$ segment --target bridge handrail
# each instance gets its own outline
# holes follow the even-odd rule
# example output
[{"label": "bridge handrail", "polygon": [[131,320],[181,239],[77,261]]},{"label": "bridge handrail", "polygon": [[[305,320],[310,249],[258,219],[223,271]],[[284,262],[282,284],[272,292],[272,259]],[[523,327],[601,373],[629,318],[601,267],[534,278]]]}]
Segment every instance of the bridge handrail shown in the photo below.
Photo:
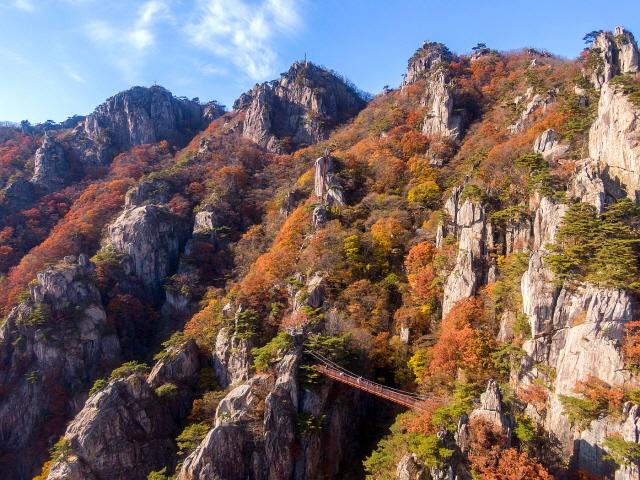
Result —
[{"label": "bridge handrail", "polygon": [[343,372],[347,376],[358,379],[359,378],[371,385],[375,385],[388,391],[392,391],[401,395],[409,396],[418,400],[423,401],[427,399],[425,397],[412,392],[408,392],[390,387],[381,384],[364,378],[342,367],[331,360],[315,352],[308,351],[306,352],[327,366]]}]

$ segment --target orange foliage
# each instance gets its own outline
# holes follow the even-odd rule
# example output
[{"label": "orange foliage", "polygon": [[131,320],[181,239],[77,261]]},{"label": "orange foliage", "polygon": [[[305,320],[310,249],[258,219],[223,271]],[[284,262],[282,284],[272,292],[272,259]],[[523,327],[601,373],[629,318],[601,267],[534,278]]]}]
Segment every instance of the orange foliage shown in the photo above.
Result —
[{"label": "orange foliage", "polygon": [[625,324],[625,331],[623,343],[623,351],[625,362],[625,364],[635,369],[640,368],[640,321],[633,321]]},{"label": "orange foliage", "polygon": [[13,304],[18,296],[35,276],[37,272],[45,268],[47,264],[52,263],[68,254],[93,253],[97,247],[100,236],[105,225],[122,207],[125,193],[132,183],[129,179],[101,182],[90,185],[74,203],[70,211],[55,227],[48,238],[22,258],[19,264],[10,270],[0,293],[0,309],[6,314]]},{"label": "orange foliage", "polygon": [[303,204],[294,210],[285,221],[278,233],[269,251],[261,255],[254,263],[237,288],[239,296],[249,305],[254,307],[265,306],[271,297],[271,290],[277,285],[282,283],[286,277],[293,272],[306,232],[310,225],[310,212],[307,205]]},{"label": "orange foliage", "polygon": [[432,421],[433,416],[436,410],[445,406],[446,403],[444,398],[430,398],[421,403],[421,410],[416,410],[414,415],[403,417],[403,426],[411,433],[415,433],[427,435],[436,433],[436,428],[433,426]]},{"label": "orange foliage", "polygon": [[502,452],[495,467],[483,471],[483,479],[488,480],[553,480],[554,477],[539,463],[526,452],[519,452],[513,447]]},{"label": "orange foliage", "polygon": [[624,392],[621,388],[612,387],[607,383],[594,376],[590,375],[584,380],[578,381],[574,387],[574,391],[595,403],[601,405],[605,405],[608,411],[612,413],[621,413],[624,397]]},{"label": "orange foliage", "polygon": [[431,350],[432,358],[427,375],[433,379],[437,379],[452,383],[460,369],[471,370],[477,369],[481,360],[477,346],[480,339],[479,333],[473,326],[473,322],[483,317],[483,305],[481,300],[476,298],[467,298],[457,303],[442,321],[438,340]]},{"label": "orange foliage", "polygon": [[548,397],[548,392],[546,388],[540,385],[530,384],[523,388],[518,389],[517,394],[518,398],[523,402],[527,404],[533,405],[537,412],[542,413],[546,408],[546,404]]}]

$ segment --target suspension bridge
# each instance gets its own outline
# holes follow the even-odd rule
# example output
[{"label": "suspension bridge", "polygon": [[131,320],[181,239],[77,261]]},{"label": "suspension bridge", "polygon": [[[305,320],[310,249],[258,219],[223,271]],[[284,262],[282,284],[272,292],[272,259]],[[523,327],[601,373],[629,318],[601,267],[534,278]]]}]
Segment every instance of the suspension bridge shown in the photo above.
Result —
[{"label": "suspension bridge", "polygon": [[334,380],[369,393],[406,407],[417,410],[424,410],[424,402],[427,398],[418,394],[401,390],[386,386],[362,377],[342,367],[331,360],[315,352],[306,352],[318,362],[314,367],[316,371],[325,376]]}]

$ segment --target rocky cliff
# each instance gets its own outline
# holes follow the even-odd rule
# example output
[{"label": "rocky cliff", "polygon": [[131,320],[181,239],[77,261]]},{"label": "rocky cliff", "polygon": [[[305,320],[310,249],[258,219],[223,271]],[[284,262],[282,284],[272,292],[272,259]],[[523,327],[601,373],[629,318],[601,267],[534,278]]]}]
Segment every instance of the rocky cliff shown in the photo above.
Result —
[{"label": "rocky cliff", "polygon": [[0,383],[5,394],[0,407],[0,433],[3,455],[13,460],[2,468],[6,478],[26,478],[42,459],[42,452],[49,438],[63,422],[77,411],[86,397],[87,388],[97,377],[120,361],[120,344],[113,328],[109,323],[97,288],[91,279],[92,265],[84,255],[78,260],[74,257],[67,258],[58,265],[39,274],[37,281],[30,288],[28,297],[11,311],[0,330],[2,365]]},{"label": "rocky cliff", "polygon": [[243,135],[271,151],[284,152],[325,139],[335,127],[353,118],[366,104],[365,97],[350,84],[335,74],[310,62],[295,62],[286,73],[277,81],[257,85],[250,91],[244,94],[235,102],[234,109],[244,111]]},{"label": "rocky cliff", "polygon": [[214,103],[203,105],[196,101],[175,97],[167,90],[160,86],[135,87],[111,97],[95,109],[77,128],[79,135],[85,135],[93,145],[93,149],[84,155],[84,161],[88,163],[94,162],[101,163],[108,161],[116,154],[137,145],[155,143],[165,139],[175,146],[182,146],[188,141],[211,120],[224,113],[224,108]]}]

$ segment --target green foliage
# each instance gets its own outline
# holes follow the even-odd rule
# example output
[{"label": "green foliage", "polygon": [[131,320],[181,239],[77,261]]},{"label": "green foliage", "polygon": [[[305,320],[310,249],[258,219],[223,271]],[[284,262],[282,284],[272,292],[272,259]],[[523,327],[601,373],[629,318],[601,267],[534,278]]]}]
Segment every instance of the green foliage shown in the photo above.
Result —
[{"label": "green foliage", "polygon": [[436,182],[432,180],[426,180],[419,183],[408,190],[407,199],[410,204],[431,208],[435,206],[440,199],[442,191]]},{"label": "green foliage", "polygon": [[415,453],[419,461],[430,468],[440,467],[453,455],[454,451],[445,447],[440,439],[435,435],[425,435],[413,433],[406,433],[402,427],[402,419],[405,414],[399,416],[396,422],[391,428],[391,434],[380,441],[372,454],[363,462],[368,480],[394,480],[398,461],[407,452]]},{"label": "green foliage", "polygon": [[175,384],[171,383],[166,383],[155,389],[156,395],[160,398],[170,398],[175,396],[178,392],[178,388]]},{"label": "green foliage", "polygon": [[441,467],[445,461],[453,455],[454,451],[444,447],[440,439],[435,434],[427,435],[414,434],[409,436],[409,444],[412,450],[416,455],[419,461],[430,468],[434,468]]},{"label": "green foliage", "polygon": [[236,314],[235,323],[235,336],[240,339],[248,339],[254,336],[259,323],[259,318],[257,312],[250,308],[241,311]]},{"label": "green foliage", "polygon": [[161,470],[155,471],[150,472],[147,477],[147,480],[169,480],[170,477],[166,474],[167,468],[165,467],[164,466]]},{"label": "green foliage", "polygon": [[533,443],[537,437],[537,433],[538,429],[536,423],[528,416],[524,414],[518,414],[516,417],[516,427],[514,428],[514,432],[516,436],[521,443],[525,445]]},{"label": "green foliage", "polygon": [[24,321],[24,324],[35,328],[44,326],[48,323],[51,316],[51,308],[48,304],[44,303],[37,303],[31,310]]},{"label": "green foliage", "polygon": [[495,305],[496,313],[500,314],[507,310],[518,314],[522,308],[522,300],[520,286],[520,281],[524,273],[528,267],[529,257],[528,253],[523,252],[519,252],[503,257],[499,257],[497,262],[500,272],[500,276],[491,293],[491,297]]},{"label": "green foliage", "polygon": [[307,413],[299,413],[296,421],[298,431],[303,434],[307,433],[318,432],[322,430],[324,425],[326,421],[326,415],[319,416],[315,416],[311,414]]},{"label": "green foliage", "polygon": [[103,247],[96,253],[92,259],[93,262],[97,264],[99,263],[111,266],[115,266],[119,265],[121,261],[124,256],[124,254],[118,251],[111,245],[106,245],[108,246]]},{"label": "green foliage", "polygon": [[172,350],[182,347],[187,341],[187,339],[184,334],[184,333],[180,331],[175,331],[169,339],[162,343],[163,349],[153,357],[155,361],[158,361],[168,357],[171,354]]},{"label": "green foliage", "polygon": [[[347,333],[339,336],[326,336],[317,334],[308,336],[304,344],[304,352],[308,354],[310,352],[317,353],[325,357],[346,368],[350,368],[353,365],[354,357],[351,334]],[[321,376],[313,367],[314,361],[311,357],[309,362],[303,362],[299,367],[303,382],[309,385],[313,385],[319,381]]]},{"label": "green foliage", "polygon": [[195,449],[208,433],[211,428],[208,424],[202,423],[196,423],[186,426],[184,429],[176,439],[178,450],[178,455],[183,456],[187,456]]},{"label": "green foliage", "polygon": [[105,378],[100,378],[95,381],[93,385],[89,391],[89,396],[93,395],[107,386],[108,382]]},{"label": "green foliage", "polygon": [[611,288],[638,288],[638,266],[637,255],[638,251],[640,210],[630,199],[623,199],[610,206],[599,217],[594,206],[584,203],[578,203],[571,206],[564,217],[556,237],[557,243],[551,246],[552,252],[545,257],[559,281],[570,280],[580,280]]},{"label": "green foliage", "polygon": [[498,376],[503,379],[507,379],[512,371],[517,370],[525,353],[523,349],[515,345],[509,343],[499,344],[497,345],[490,354],[491,365],[495,370]]},{"label": "green foliage", "polygon": [[148,365],[135,361],[131,361],[125,363],[121,366],[113,370],[109,378],[109,381],[121,378],[125,378],[133,374],[138,374],[145,375],[148,373],[149,369]]},{"label": "green foliage", "polygon": [[636,389],[626,393],[626,400],[630,401],[635,404],[640,404],[640,389]]},{"label": "green foliage", "polygon": [[526,153],[517,158],[515,162],[517,166],[526,170],[529,174],[529,186],[532,190],[536,191],[545,196],[556,196],[558,188],[551,175],[549,166],[547,161],[543,158],[541,154],[535,153]]},{"label": "green foliage", "polygon": [[208,391],[217,390],[219,387],[216,377],[214,369],[210,367],[205,367],[200,369],[199,374],[199,388],[203,391]]},{"label": "green foliage", "polygon": [[529,211],[527,207],[523,205],[517,205],[493,212],[490,216],[492,223],[501,225],[505,226],[508,222],[519,222],[529,218]]},{"label": "green foliage", "polygon": [[479,186],[472,184],[468,184],[464,186],[464,187],[460,195],[460,201],[463,202],[468,199],[477,202],[481,201],[483,197],[483,193]]},{"label": "green foliage", "polygon": [[367,264],[364,257],[364,249],[360,237],[357,235],[352,235],[347,237],[343,241],[343,254],[346,262],[354,276],[358,277],[363,275],[367,270]]},{"label": "green foliage", "polygon": [[429,356],[428,355],[428,350],[424,348],[419,348],[413,354],[408,361],[408,366],[414,376],[416,381],[421,381],[424,373],[428,367]]},{"label": "green foliage", "polygon": [[639,465],[640,463],[640,444],[631,441],[627,441],[619,436],[608,436],[603,443],[603,445],[608,452],[608,456],[616,462],[617,464],[626,466]]},{"label": "green foliage", "polygon": [[606,405],[591,399],[581,398],[563,395],[559,395],[559,398],[565,413],[570,423],[583,429],[587,428],[592,421],[605,416],[607,412]]},{"label": "green foliage", "polygon": [[523,339],[527,340],[531,338],[531,325],[528,318],[524,313],[518,312],[515,317],[513,328],[513,333],[517,336]]},{"label": "green foliage", "polygon": [[61,461],[66,459],[72,452],[72,448],[70,442],[67,438],[62,437],[60,440],[58,440],[50,450],[50,458],[54,461]]},{"label": "green foliage", "polygon": [[281,354],[293,346],[293,339],[291,335],[285,332],[280,332],[277,336],[270,340],[267,344],[262,347],[252,349],[252,354],[254,358],[254,367],[259,371],[266,371],[272,362],[278,358]]},{"label": "green foliage", "polygon": [[640,108],[640,79],[629,74],[625,74],[623,75],[619,75],[613,78],[610,83],[614,85],[627,96],[629,100],[635,107]]},{"label": "green foliage", "polygon": [[455,387],[452,399],[447,405],[434,411],[431,422],[439,430],[444,429],[453,432],[457,429],[458,423],[461,416],[471,411],[473,407],[473,402],[482,389],[476,384],[465,382],[458,382]]},{"label": "green foliage", "polygon": [[[561,110],[566,116],[566,120],[561,128],[561,132],[569,141],[573,142],[584,136],[588,131],[596,116],[598,99],[599,94],[588,80],[584,76],[580,74],[576,83],[585,91],[585,96],[579,95],[573,92],[565,92],[561,97]],[[598,54],[594,57],[594,67],[599,68],[595,63],[603,61]]]}]

